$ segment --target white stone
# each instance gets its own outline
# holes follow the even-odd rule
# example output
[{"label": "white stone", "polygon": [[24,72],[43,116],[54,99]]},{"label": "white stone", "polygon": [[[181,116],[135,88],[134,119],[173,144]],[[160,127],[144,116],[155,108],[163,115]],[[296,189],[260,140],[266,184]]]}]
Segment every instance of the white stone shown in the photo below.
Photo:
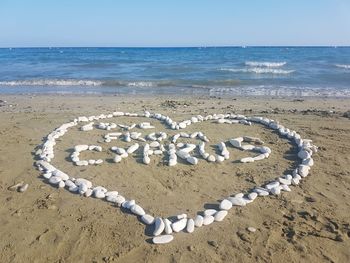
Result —
[{"label": "white stone", "polygon": [[279,195],[281,191],[281,187],[279,186],[277,186],[270,189],[271,194],[275,195]]},{"label": "white stone", "polygon": [[145,213],[144,209],[140,206],[136,204],[132,206],[131,205],[130,211],[131,209],[131,212],[139,216],[141,216],[145,215]]},{"label": "white stone", "polygon": [[298,157],[301,159],[307,159],[311,157],[310,153],[309,152],[305,150],[302,150],[298,152]]},{"label": "white stone", "polygon": [[191,218],[192,219],[188,219],[187,223],[186,230],[188,233],[192,233],[194,230],[195,225],[194,224],[194,220]]},{"label": "white stone", "polygon": [[277,181],[274,181],[266,185],[265,184],[265,188],[268,190],[272,190],[271,189],[279,186],[281,184]]},{"label": "white stone", "polygon": [[126,201],[122,203],[122,207],[128,209],[130,209],[134,204],[135,206],[135,200],[128,200],[130,201]]},{"label": "white stone", "polygon": [[150,162],[150,157],[147,155],[143,157],[143,163],[148,165]]},{"label": "white stone", "polygon": [[203,224],[203,216],[199,215],[197,215],[194,220],[194,223],[196,227],[201,227]]},{"label": "white stone", "polygon": [[105,193],[104,192],[100,190],[95,190],[97,191],[92,191],[94,192],[94,196],[99,199],[105,198]]},{"label": "white stone", "polygon": [[139,144],[137,143],[133,145],[132,145],[127,149],[127,153],[130,154],[134,153],[139,147]]},{"label": "white stone", "polygon": [[291,184],[291,180],[289,180],[281,177],[279,178],[278,179],[280,183],[280,184],[289,185]]},{"label": "white stone", "polygon": [[173,240],[173,236],[171,235],[163,235],[155,237],[152,240],[153,243],[156,244],[165,244],[171,242]]},{"label": "white stone", "polygon": [[198,164],[198,159],[196,157],[190,156],[186,158],[186,161],[191,164],[194,165]]},{"label": "white stone", "polygon": [[181,231],[186,227],[187,223],[187,218],[183,218],[173,223],[172,224],[172,228],[174,232],[179,232]]},{"label": "white stone", "polygon": [[142,214],[141,221],[147,225],[149,225],[153,224],[155,220],[154,217],[148,214],[144,214],[143,216]]},{"label": "white stone", "polygon": [[166,234],[171,234],[173,232],[171,224],[172,224],[169,219],[165,218],[167,219],[164,219],[165,229],[166,230],[164,230]]},{"label": "white stone", "polygon": [[222,211],[218,211],[214,216],[214,220],[218,222],[220,222],[227,216],[228,212],[225,210],[220,210]]},{"label": "white stone", "polygon": [[214,217],[211,215],[206,215],[208,216],[204,216],[203,219],[203,225],[209,225],[214,222]]},{"label": "white stone", "polygon": [[239,161],[242,163],[250,163],[254,162],[254,158],[252,157],[245,157],[247,158],[243,158]]},{"label": "white stone", "polygon": [[216,160],[215,156],[213,155],[209,155],[207,159],[209,162],[215,162]]},{"label": "white stone", "polygon": [[229,200],[225,199],[221,201],[220,205],[220,209],[223,210],[228,210],[232,208],[232,204]]},{"label": "white stone", "polygon": [[236,197],[228,197],[227,199],[231,202],[233,206],[244,206],[246,205],[246,201],[242,198]]},{"label": "white stone", "polygon": [[210,215],[214,215],[217,211],[218,210],[212,209],[206,209],[204,212],[204,216]]},{"label": "white stone", "polygon": [[57,185],[62,181],[62,178],[61,177],[53,176],[51,178],[50,176],[49,182],[50,184]]},{"label": "white stone", "polygon": [[255,200],[258,195],[256,192],[252,192],[248,194],[248,199],[253,200]]},{"label": "white stone", "polygon": [[155,236],[159,236],[164,231],[165,227],[165,225],[162,219],[158,217],[155,220],[155,228],[153,234]]},{"label": "white stone", "polygon": [[115,155],[115,156],[113,160],[116,164],[117,163],[121,162],[122,158],[121,155]]},{"label": "white stone", "polygon": [[180,214],[175,217],[178,219],[180,219],[187,218],[187,214],[183,213],[184,214]]}]

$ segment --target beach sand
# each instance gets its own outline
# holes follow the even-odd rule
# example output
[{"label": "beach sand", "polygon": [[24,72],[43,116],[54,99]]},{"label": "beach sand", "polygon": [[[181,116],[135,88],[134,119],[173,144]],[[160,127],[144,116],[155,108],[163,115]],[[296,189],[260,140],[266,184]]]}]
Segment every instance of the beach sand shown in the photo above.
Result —
[{"label": "beach sand", "polygon": [[[0,262],[350,262],[350,115],[350,99],[290,98],[261,98],[180,97],[98,96],[48,95],[38,96],[20,95],[14,96],[2,95],[0,99],[7,101],[0,104],[0,199]],[[87,198],[47,185],[33,165],[35,150],[45,136],[58,126],[78,116],[88,116],[117,110],[141,113],[144,109],[169,115],[177,121],[193,115],[215,113],[237,113],[270,117],[310,139],[319,147],[319,152],[313,156],[315,163],[310,175],[289,193],[261,198],[243,208],[232,208],[223,222],[219,222],[197,229],[191,234],[183,232],[175,234],[173,242],[165,245],[154,245],[150,243],[152,229],[147,228],[135,217],[106,202],[92,198]],[[165,217],[185,213],[192,217],[199,211],[209,208],[217,208],[220,200],[230,195],[246,190],[282,175],[296,164],[296,148],[273,132],[259,125],[226,125],[207,122],[191,125],[185,132],[202,131],[211,139],[212,145],[231,138],[246,135],[259,137],[273,150],[269,159],[249,164],[241,164],[233,161],[252,154],[230,148],[231,159],[221,164],[215,164],[200,160],[196,167],[181,162],[175,167],[168,167],[161,157],[153,157],[150,166],[143,165],[137,155],[130,157],[118,164],[110,162],[113,156],[107,149],[118,142],[104,143],[101,136],[106,131],[96,130],[85,133],[73,129],[58,141],[55,149],[56,155],[52,163],[72,176],[88,178],[96,185],[102,185],[111,190],[117,190],[129,199],[135,199],[151,214]],[[73,146],[81,143],[101,145],[106,151],[99,153],[84,153],[86,158],[100,158],[107,161],[100,166],[77,167],[67,160]],[[7,190],[10,186],[22,181],[30,185],[25,193]],[[113,121],[128,124],[148,120],[120,118]],[[149,120],[160,130],[164,130],[170,135],[175,133],[153,120]],[[246,230],[252,226],[258,230],[253,233]],[[131,145],[122,143],[118,146]]]}]

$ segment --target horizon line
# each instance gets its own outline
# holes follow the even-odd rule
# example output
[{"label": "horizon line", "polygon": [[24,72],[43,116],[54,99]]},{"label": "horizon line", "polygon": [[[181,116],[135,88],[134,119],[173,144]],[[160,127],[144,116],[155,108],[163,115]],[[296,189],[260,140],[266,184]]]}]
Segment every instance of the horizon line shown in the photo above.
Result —
[{"label": "horizon line", "polygon": [[0,49],[16,49],[45,48],[51,49],[56,48],[254,48],[258,47],[265,48],[271,48],[275,47],[277,48],[281,47],[288,48],[313,48],[324,47],[339,48],[350,47],[350,45],[207,45],[203,45],[175,46],[132,46],[134,45],[126,46],[61,46],[7,46],[0,47]]}]

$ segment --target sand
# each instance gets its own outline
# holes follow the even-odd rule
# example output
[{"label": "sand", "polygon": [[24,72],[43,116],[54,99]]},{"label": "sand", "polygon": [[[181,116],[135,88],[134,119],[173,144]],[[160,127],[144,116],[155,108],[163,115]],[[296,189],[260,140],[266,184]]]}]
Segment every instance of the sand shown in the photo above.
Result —
[{"label": "sand", "polygon": [[[38,96],[20,95],[16,96],[2,95],[0,99],[7,102],[0,104],[0,199],[0,262],[350,262],[350,118],[344,113],[350,110],[350,99],[321,99],[265,98],[173,97],[103,96],[91,95],[87,96],[57,95]],[[262,115],[278,120],[287,127],[299,131],[303,138],[311,138],[320,150],[314,157],[315,163],[310,176],[291,192],[275,197],[264,197],[243,208],[232,208],[223,222],[197,229],[192,234],[178,233],[170,244],[157,246],[150,243],[152,229],[148,229],[133,216],[106,202],[92,198],[85,198],[62,189],[57,189],[45,183],[33,165],[34,159],[33,153],[44,137],[56,127],[78,116],[105,113],[116,110],[140,112],[145,109],[170,115],[176,121],[196,114],[223,113],[235,112],[250,115]],[[136,199],[149,213],[166,217],[186,212],[191,216],[207,208],[217,208],[219,199],[253,187],[283,174],[296,164],[295,148],[285,140],[261,126],[220,125],[207,122],[190,126],[187,131],[204,131],[214,144],[229,138],[245,135],[260,137],[273,151],[269,159],[251,164],[241,164],[233,161],[250,154],[230,148],[231,160],[219,165],[200,160],[196,167],[180,162],[176,167],[168,167],[161,157],[152,158],[151,165],[145,167],[137,154],[118,164],[111,163],[113,156],[107,149],[117,143],[104,143],[101,136],[106,132],[96,129],[87,134],[73,129],[58,142],[53,163],[71,175],[85,177],[112,190],[117,190],[127,197]],[[107,161],[101,166],[77,167],[67,160],[73,146],[80,143],[97,144],[107,150],[102,153],[83,153],[86,158],[101,158]],[[25,193],[7,190],[11,185],[22,181],[30,185]],[[152,120],[158,130],[164,130],[170,135],[175,133]],[[130,125],[130,119],[120,117],[117,122]],[[248,226],[256,228],[256,232],[247,231]],[[131,119],[137,123],[146,119]]]}]

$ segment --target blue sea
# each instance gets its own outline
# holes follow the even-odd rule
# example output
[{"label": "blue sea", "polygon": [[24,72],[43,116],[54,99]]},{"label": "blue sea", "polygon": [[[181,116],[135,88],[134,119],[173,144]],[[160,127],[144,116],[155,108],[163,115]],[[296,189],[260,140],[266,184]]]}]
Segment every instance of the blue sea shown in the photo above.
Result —
[{"label": "blue sea", "polygon": [[350,47],[195,47],[191,48],[0,48],[0,94],[36,94],[40,93],[69,94],[185,94],[208,95],[238,95],[299,96],[321,96],[350,97]]}]

